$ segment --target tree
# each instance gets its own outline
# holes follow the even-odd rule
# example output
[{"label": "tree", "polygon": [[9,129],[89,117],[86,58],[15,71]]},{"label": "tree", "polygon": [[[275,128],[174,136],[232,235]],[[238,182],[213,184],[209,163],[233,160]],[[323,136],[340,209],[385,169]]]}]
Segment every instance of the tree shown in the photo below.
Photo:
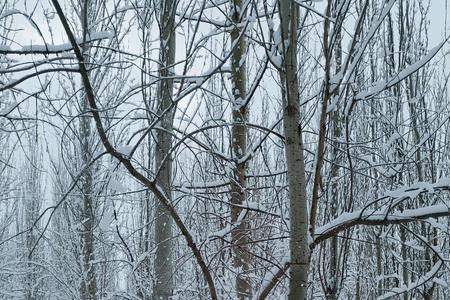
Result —
[{"label": "tree", "polygon": [[[172,159],[170,154],[172,141],[172,133],[174,109],[173,100],[173,80],[168,78],[173,75],[175,56],[175,14],[177,7],[177,2],[172,0],[167,1],[161,1],[160,12],[160,65],[159,70],[160,80],[158,95],[157,115],[160,120],[161,128],[157,133],[156,138],[155,164],[156,184],[162,187],[162,189],[168,202],[172,201],[171,191],[172,169]],[[173,289],[172,244],[172,219],[167,209],[161,202],[157,201],[155,213],[155,242],[157,246],[155,257],[155,275],[156,279],[154,287],[154,293],[155,299],[167,299],[173,295]]]},{"label": "tree", "polygon": [[236,269],[237,274],[236,279],[236,291],[238,299],[248,299],[251,295],[252,291],[249,273],[251,266],[251,255],[248,248],[250,240],[249,236],[250,232],[249,216],[249,212],[241,207],[245,205],[246,197],[246,176],[247,162],[244,158],[247,148],[247,133],[246,124],[248,121],[248,103],[244,102],[247,97],[246,76],[246,49],[245,36],[243,30],[237,25],[244,21],[246,8],[244,3],[239,0],[234,0],[230,5],[233,28],[231,32],[231,45],[232,49],[231,66],[232,81],[231,87],[234,98],[232,101],[232,131],[231,135],[234,161],[233,176],[230,185],[231,223],[233,227],[232,233],[232,242],[234,252],[233,265]]},{"label": "tree", "polygon": [[297,41],[298,7],[294,2],[278,1],[280,13],[281,23],[281,45],[278,45],[282,54],[283,60],[283,69],[280,73],[282,86],[283,108],[283,120],[284,128],[286,160],[289,190],[290,218],[290,280],[289,299],[307,299],[309,259],[310,255],[308,232],[308,220],[306,184],[302,137],[301,130],[299,123],[300,114],[299,92],[297,72]]}]

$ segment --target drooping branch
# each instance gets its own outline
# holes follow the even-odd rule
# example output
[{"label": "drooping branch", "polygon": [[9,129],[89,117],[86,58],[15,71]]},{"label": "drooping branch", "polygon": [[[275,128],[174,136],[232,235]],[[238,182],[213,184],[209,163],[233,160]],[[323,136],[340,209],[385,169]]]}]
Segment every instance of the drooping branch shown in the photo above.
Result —
[{"label": "drooping branch", "polygon": [[[18,55],[42,55],[59,54],[67,52],[74,50],[74,46],[71,44],[60,44],[56,45],[50,44],[45,44],[41,45],[31,45],[23,46],[19,49],[12,49],[8,46],[0,45],[0,54],[11,55],[13,54]],[[90,34],[84,43],[79,37],[75,39],[77,46],[84,46],[89,43],[106,39],[111,38],[111,33],[106,31],[94,33]]]},{"label": "drooping branch", "polygon": [[325,225],[317,228],[313,244],[316,245],[337,234],[358,225],[375,226],[395,224],[400,224],[424,220],[430,218],[446,217],[450,216],[450,203],[447,205],[442,204],[440,205],[435,205],[408,210],[394,212],[387,214],[380,210],[370,210],[363,213],[362,210],[351,213],[347,213],[343,214],[336,219]]},{"label": "drooping branch", "polygon": [[[396,191],[387,192],[386,195],[372,202],[363,209],[349,213],[342,214],[337,218],[328,223],[317,228],[312,247],[339,233],[355,226],[361,225],[374,226],[381,225],[400,224],[418,221],[430,218],[434,218],[450,216],[450,203],[444,204],[439,204],[400,211],[401,210],[394,211],[392,210],[395,205],[406,199],[411,199],[426,193],[431,194],[437,191],[450,190],[450,179],[446,178],[441,178],[435,183],[431,184],[429,183],[419,182],[410,187],[403,187]],[[389,203],[378,209],[368,209],[369,206],[384,199],[390,199]]]}]

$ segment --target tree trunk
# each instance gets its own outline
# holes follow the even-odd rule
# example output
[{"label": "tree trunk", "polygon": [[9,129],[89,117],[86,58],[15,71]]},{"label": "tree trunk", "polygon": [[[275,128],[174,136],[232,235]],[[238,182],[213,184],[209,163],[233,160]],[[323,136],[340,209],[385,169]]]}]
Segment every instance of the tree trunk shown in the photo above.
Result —
[{"label": "tree trunk", "polygon": [[[173,66],[175,59],[175,25],[174,21],[176,8],[176,1],[172,0],[161,1],[160,12],[160,65],[159,74],[161,78],[158,94],[158,115],[160,118],[160,126],[165,130],[158,130],[156,134],[155,165],[157,173],[157,183],[162,189],[169,200],[172,200],[171,189],[170,187],[172,174],[172,159],[169,154],[172,144],[172,137],[174,112],[172,108],[173,80],[166,77],[172,75]],[[154,264],[155,272],[154,299],[169,299],[173,294],[174,281],[173,276],[172,247],[172,219],[168,211],[160,201],[156,201],[155,208],[155,242],[157,246],[156,251]]]},{"label": "tree trunk", "polygon": [[[338,164],[341,144],[339,140],[342,134],[342,120],[339,115],[339,110],[334,110],[330,115],[331,139],[332,143],[330,172],[331,182],[331,192],[328,199],[330,207],[331,219],[338,218],[339,208],[340,205],[344,206],[345,202],[339,189],[338,180],[340,168]],[[327,298],[331,300],[337,299],[339,294],[341,277],[339,279],[341,257],[345,257],[345,253],[341,255],[344,248],[346,248],[345,240],[340,244],[337,236],[334,236],[329,240],[330,282],[327,287]],[[337,74],[341,71],[342,61],[342,49],[341,45],[342,39],[340,26],[334,28],[336,37],[335,40],[334,49],[330,49],[329,40],[325,36],[330,30],[330,21],[324,22],[324,40],[327,44],[323,46],[327,62],[326,65],[328,76],[325,78],[330,78],[332,54],[334,52],[335,66],[335,73]],[[325,96],[323,101],[329,101],[334,96],[339,97],[339,88],[336,88],[333,93],[329,93],[331,86],[329,79],[325,86]],[[333,18],[337,18],[336,7],[328,0],[327,15],[332,15]],[[336,6],[341,3],[337,0]],[[358,278],[358,285],[360,279]]]},{"label": "tree trunk", "polygon": [[[81,177],[81,191],[83,199],[81,217],[81,221],[82,225],[81,230],[82,273],[82,278],[80,290],[81,298],[88,300],[93,300],[97,299],[97,283],[94,265],[93,263],[95,258],[94,251],[94,216],[95,216],[93,204],[93,172],[92,167],[87,167]],[[80,118],[80,129],[81,153],[83,166],[89,165],[91,158],[91,147],[90,143],[91,131],[90,117],[85,116]],[[89,10],[90,2],[87,0],[83,4],[82,20],[83,38],[86,41],[89,27]],[[88,100],[84,97],[82,105],[81,105],[83,112],[89,111]],[[88,61],[88,48],[83,45],[82,50],[86,61]]]},{"label": "tree trunk", "polygon": [[233,157],[235,161],[235,165],[233,169],[233,178],[231,181],[231,218],[233,229],[231,234],[233,247],[233,265],[237,274],[236,279],[236,291],[238,299],[247,299],[251,297],[251,283],[248,275],[250,267],[251,256],[248,250],[249,234],[249,224],[248,211],[240,207],[246,199],[246,162],[239,160],[244,156],[247,145],[247,138],[246,123],[248,120],[248,113],[247,108],[243,101],[246,97],[246,85],[245,40],[243,35],[241,35],[241,28],[237,26],[242,20],[244,14],[241,0],[235,0],[231,2],[232,10],[231,17],[234,25],[235,25],[231,33],[231,45],[234,46],[232,56],[232,88],[234,96],[232,110],[232,143]]},{"label": "tree trunk", "polygon": [[308,240],[308,218],[305,171],[302,139],[299,121],[299,91],[297,69],[297,35],[298,9],[293,1],[278,1],[280,12],[282,41],[289,41],[280,45],[283,57],[283,68],[280,73],[282,85],[283,114],[285,141],[285,150],[287,169],[287,174],[289,189],[290,211],[290,283],[289,300],[306,300],[307,298],[309,261],[310,251]]},{"label": "tree trunk", "polygon": [[38,274],[34,263],[39,257],[39,253],[36,247],[37,231],[34,229],[39,227],[39,222],[36,221],[39,215],[41,196],[41,179],[39,167],[40,163],[39,159],[40,153],[38,134],[38,110],[37,99],[36,102],[36,121],[34,134],[29,136],[29,158],[30,162],[27,165],[27,176],[23,207],[25,216],[25,228],[31,228],[31,230],[26,233],[25,241],[28,258],[26,277],[25,282],[26,296],[26,300],[43,299],[39,292],[41,288],[38,282]]}]

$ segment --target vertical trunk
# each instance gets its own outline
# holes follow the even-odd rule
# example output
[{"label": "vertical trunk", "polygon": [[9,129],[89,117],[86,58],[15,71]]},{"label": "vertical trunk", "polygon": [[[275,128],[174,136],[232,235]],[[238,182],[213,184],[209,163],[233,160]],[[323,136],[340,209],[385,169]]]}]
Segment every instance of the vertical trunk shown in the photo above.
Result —
[{"label": "vertical trunk", "polygon": [[382,263],[382,248],[381,239],[379,235],[377,235],[376,238],[376,264],[378,281],[377,282],[377,296],[381,296],[383,293],[383,280],[381,279],[383,274]]},{"label": "vertical trunk", "polygon": [[243,35],[241,35],[241,28],[237,26],[241,21],[244,14],[241,0],[233,0],[231,4],[232,12],[231,17],[234,25],[235,25],[231,33],[231,40],[233,49],[232,58],[232,88],[234,97],[232,108],[232,148],[235,165],[233,171],[233,178],[231,182],[231,221],[233,225],[232,237],[233,251],[233,265],[237,273],[236,280],[236,291],[238,299],[246,299],[251,297],[251,285],[249,275],[251,257],[248,250],[249,234],[249,230],[248,211],[240,207],[246,199],[246,161],[239,161],[244,155],[246,150],[247,142],[246,122],[248,121],[248,112],[246,107],[243,102],[246,97],[246,83],[245,40]]},{"label": "vertical trunk", "polygon": [[[153,197],[151,191],[147,190],[140,204],[140,228],[142,228],[139,244],[139,253],[145,256],[141,264],[137,278],[136,285],[136,292],[139,299],[146,300],[151,300],[152,280],[152,264],[149,253],[151,243],[153,239],[153,227],[152,220],[154,216]],[[143,16],[139,21],[138,27],[142,31],[140,32],[142,43],[142,61],[141,66],[142,70],[140,76],[141,84],[143,87],[148,84],[148,75],[152,66],[150,62],[151,52],[148,48],[152,45],[149,41],[151,34],[149,29],[151,22],[150,13],[154,8],[149,0],[142,1],[143,8],[139,13]],[[147,156],[147,177],[150,178],[153,176],[154,162],[155,159],[153,149],[154,142],[153,136],[149,134],[146,138],[146,150],[144,147],[142,156]],[[142,88],[142,99],[145,99],[144,104],[147,111],[154,111],[155,104],[149,96],[148,89]],[[147,119],[148,126],[151,126],[153,119],[150,115]]]},{"label": "vertical trunk", "polygon": [[[170,133],[173,129],[173,120],[174,110],[172,109],[173,79],[167,79],[172,73],[175,56],[175,22],[176,1],[172,0],[162,0],[160,5],[160,65],[159,74],[161,78],[158,94],[158,114],[161,118],[160,125],[164,130],[158,130],[156,134],[155,167],[159,172],[157,176],[157,183],[162,189],[170,201],[172,198],[170,185],[172,173],[172,161],[171,157],[167,157],[172,145],[172,138]],[[173,280],[172,245],[172,219],[169,213],[160,201],[156,201],[155,208],[155,242],[157,246],[156,251],[154,264],[155,272],[154,299],[169,299],[173,293]]]},{"label": "vertical trunk", "polygon": [[289,41],[280,45],[283,57],[283,68],[280,72],[282,87],[283,111],[283,117],[285,140],[285,150],[287,169],[287,174],[289,189],[290,213],[290,283],[289,300],[303,300],[307,299],[309,261],[310,251],[308,240],[308,220],[306,186],[305,171],[301,131],[299,123],[299,91],[297,69],[297,35],[298,9],[293,1],[278,1],[281,21],[281,27],[282,41]]},{"label": "vertical trunk", "polygon": [[[377,287],[376,296],[380,296],[383,294],[383,290],[384,284],[382,279],[383,271],[383,263],[382,246],[381,235],[384,229],[380,229],[375,231],[375,246],[376,254],[375,252]],[[376,82],[377,64],[375,59],[371,59],[370,76],[371,81]],[[376,139],[378,127],[375,122],[371,122],[370,127],[370,136],[373,141],[377,140]],[[376,115],[376,104],[373,102],[370,106],[370,110],[369,115],[372,117]],[[374,199],[378,198],[378,194],[379,184],[375,179],[374,183]],[[378,173],[376,170],[372,169],[369,174],[376,179],[378,177]],[[372,161],[376,161],[376,156],[372,153]],[[373,146],[377,145],[374,142]],[[376,204],[376,210],[378,207]]]},{"label": "vertical trunk", "polygon": [[[341,197],[337,180],[339,175],[339,166],[337,162],[339,161],[340,144],[339,140],[342,133],[342,121],[339,115],[339,111],[335,110],[330,114],[331,138],[332,142],[331,157],[332,164],[330,169],[331,185],[331,194],[329,198],[332,219],[337,218],[340,203],[344,201]],[[340,245],[337,236],[333,236],[329,241],[330,253],[330,273],[331,281],[327,290],[327,295],[328,299],[337,299],[340,279],[339,274],[340,256],[338,251],[346,245]],[[339,73],[341,70],[342,61],[341,34],[341,27],[334,28],[336,37],[335,49],[328,49],[329,54],[334,53],[336,67],[334,72]],[[339,90],[337,87],[333,94],[323,100],[328,102],[330,97],[339,96]],[[336,7],[332,7],[332,17],[334,18],[338,17],[336,14]],[[329,73],[331,68],[331,63],[325,64],[328,68],[327,72]],[[328,91],[330,87],[329,81],[325,87]],[[329,29],[324,30],[325,34],[328,34]],[[331,57],[325,58],[331,62]],[[332,2],[328,1],[328,6],[330,6]],[[330,8],[326,8],[329,15]],[[334,4],[339,6],[339,1]],[[358,276],[358,285],[360,280]],[[325,23],[329,26],[329,22]]]},{"label": "vertical trunk", "polygon": [[[33,262],[35,256],[34,253],[31,253],[33,247],[35,243],[35,235],[33,229],[26,234],[26,245],[28,252],[28,257],[27,272],[25,281],[26,297],[27,300],[32,300],[36,298],[35,287],[36,289],[36,275],[35,268]],[[29,217],[35,217],[30,210],[34,209],[30,207],[25,207],[26,213],[25,211],[26,217],[25,221],[26,223],[26,228],[30,228],[28,227],[32,226],[33,219]],[[35,199],[31,199],[26,196],[25,195],[25,199],[33,201]],[[33,206],[33,203],[28,203],[27,205]]]},{"label": "vertical trunk", "polygon": [[39,215],[40,199],[41,192],[40,187],[40,172],[37,167],[41,164],[38,160],[39,153],[38,134],[38,127],[37,116],[38,112],[37,99],[36,102],[36,119],[34,136],[30,136],[29,157],[30,161],[29,166],[28,177],[26,182],[26,186],[24,198],[25,222],[25,228],[31,228],[31,230],[27,232],[25,240],[28,257],[26,280],[25,286],[26,290],[26,300],[40,299],[39,290],[39,286],[37,280],[37,276],[36,267],[33,263],[38,256],[37,249],[34,249],[36,241],[36,231],[32,230],[39,225],[35,223]]},{"label": "vertical trunk", "polygon": [[[82,262],[83,274],[82,272],[81,293],[81,298],[92,300],[96,299],[96,292],[97,288],[95,271],[93,263],[94,259],[94,214],[92,192],[92,185],[93,181],[92,174],[92,168],[87,168],[81,179],[81,183],[83,202],[81,215],[82,225],[81,240]],[[80,128],[82,136],[82,160],[85,165],[89,163],[90,161],[89,149],[90,123],[88,118],[82,118],[81,121]]]},{"label": "vertical trunk", "polygon": [[[92,168],[90,167],[85,170],[81,177],[81,183],[82,205],[81,218],[82,222],[81,233],[82,270],[82,277],[80,290],[81,298],[88,300],[93,300],[97,299],[97,284],[94,263],[94,220],[93,195],[93,179]],[[80,118],[80,129],[81,155],[83,166],[87,166],[91,160],[91,146],[90,144],[91,130],[90,118],[86,116]],[[83,4],[82,21],[83,39],[86,40],[89,29],[89,0],[85,0]],[[89,111],[89,108],[87,99],[83,99],[82,108],[83,112]],[[88,48],[83,45],[82,50],[85,57],[85,61],[88,61]]]}]

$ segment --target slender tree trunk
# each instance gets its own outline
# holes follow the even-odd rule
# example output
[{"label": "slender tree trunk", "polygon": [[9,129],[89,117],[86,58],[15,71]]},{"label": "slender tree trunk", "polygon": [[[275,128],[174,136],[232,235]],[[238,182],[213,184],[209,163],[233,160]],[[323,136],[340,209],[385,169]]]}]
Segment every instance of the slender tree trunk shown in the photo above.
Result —
[{"label": "slender tree trunk", "polygon": [[29,167],[24,198],[25,222],[25,228],[32,228],[28,233],[27,231],[25,240],[28,258],[27,270],[25,287],[26,289],[26,300],[42,299],[39,294],[40,287],[37,283],[37,275],[36,267],[33,263],[39,255],[37,249],[35,249],[36,238],[37,234],[35,229],[39,223],[35,223],[39,214],[41,192],[40,185],[41,181],[40,172],[38,169],[40,165],[39,158],[40,153],[38,135],[38,125],[37,118],[38,110],[37,99],[36,102],[36,125],[35,132],[29,139],[29,157],[30,161],[27,165],[27,170]]},{"label": "slender tree trunk", "polygon": [[[339,116],[339,111],[337,110],[332,112],[330,116],[331,138],[332,142],[331,157],[332,164],[330,168],[331,186],[331,193],[329,200],[332,220],[333,219],[337,218],[340,204],[344,202],[344,200],[339,192],[338,180],[339,172],[339,163],[340,144],[339,140],[342,134],[342,120]],[[345,247],[345,244],[340,244],[337,236],[333,236],[329,241],[330,253],[330,277],[331,281],[328,288],[326,297],[331,300],[337,299],[340,285],[339,283],[340,259],[339,250]],[[339,73],[341,70],[342,61],[341,32],[341,28],[335,28],[336,41],[333,49],[329,49],[323,53],[334,53],[335,63],[336,64],[335,73]],[[330,8],[331,4],[329,0],[327,11],[333,18],[337,18],[336,11],[336,7]],[[340,95],[338,87],[331,96],[325,97],[324,101],[329,101],[331,97]],[[327,72],[329,73],[331,68],[331,63],[325,64],[328,68]],[[330,88],[330,82],[328,81],[325,87],[328,91]],[[323,33],[328,34],[330,28],[326,28]],[[326,60],[332,61],[332,57],[327,55]],[[325,25],[326,26],[330,26],[328,21]],[[339,1],[334,5],[339,5]],[[329,48],[329,46],[324,45],[324,47]],[[359,285],[359,277],[357,282]]]},{"label": "slender tree trunk", "polygon": [[[92,192],[92,185],[93,181],[92,174],[92,169],[88,168],[83,175],[81,181],[81,185],[83,197],[83,201],[81,217],[82,223],[81,242],[83,277],[81,284],[81,298],[88,300],[95,300],[97,288],[95,269],[93,263],[95,258],[94,251],[94,214]],[[88,118],[82,118],[81,120],[82,144],[82,160],[85,165],[90,161],[89,149],[90,123]]]},{"label": "slender tree trunk", "polygon": [[285,136],[285,150],[287,169],[287,174],[289,189],[290,213],[290,283],[289,300],[307,300],[308,279],[309,261],[310,251],[308,239],[308,218],[305,171],[302,139],[301,130],[299,123],[299,91],[297,69],[297,36],[298,8],[293,1],[288,1],[280,0],[278,3],[280,12],[281,24],[282,41],[289,41],[280,45],[284,60],[283,67],[280,73],[282,88],[284,132]]},{"label": "slender tree trunk", "polygon": [[[176,1],[172,0],[162,0],[160,8],[160,65],[159,74],[161,77],[158,94],[158,114],[161,118],[160,125],[164,130],[158,130],[156,134],[155,167],[158,172],[157,179],[157,183],[162,189],[170,201],[172,198],[170,185],[172,174],[172,159],[169,154],[172,144],[172,138],[170,134],[173,130],[174,109],[170,109],[172,105],[173,87],[173,80],[166,77],[172,75],[173,66],[175,59],[175,22]],[[174,283],[173,275],[172,248],[172,219],[168,211],[160,201],[156,201],[155,216],[155,241],[157,245],[154,264],[155,270],[154,299],[168,299],[173,295]]]},{"label": "slender tree trunk", "polygon": [[[93,300],[97,299],[97,283],[94,265],[93,263],[95,258],[94,251],[94,216],[95,216],[93,204],[93,172],[92,167],[88,167],[85,171],[81,178],[82,200],[83,199],[81,217],[82,222],[81,233],[82,271],[82,278],[80,290],[81,298],[88,300]],[[89,165],[91,158],[91,123],[89,117],[85,116],[80,118],[80,129],[81,153],[83,166]],[[86,41],[89,30],[89,9],[90,5],[89,0],[85,0],[83,4],[82,20],[83,38]],[[83,99],[82,108],[83,112],[89,111],[88,99]],[[82,50],[87,62],[88,60],[88,48],[83,45]]]},{"label": "slender tree trunk", "polygon": [[231,42],[234,47],[232,55],[232,88],[234,97],[232,111],[232,147],[235,164],[233,171],[233,178],[231,182],[231,220],[233,227],[232,233],[233,255],[233,265],[237,273],[236,280],[236,291],[238,299],[247,299],[251,297],[251,283],[248,275],[250,267],[251,258],[248,248],[250,230],[249,225],[248,211],[240,207],[246,199],[246,162],[239,160],[244,156],[247,145],[247,136],[246,123],[248,120],[248,113],[247,108],[243,101],[246,97],[246,66],[245,59],[246,45],[244,37],[241,33],[241,29],[238,25],[242,20],[244,14],[241,0],[234,0],[231,4],[232,13],[231,16],[232,20],[235,25],[231,33]]}]

